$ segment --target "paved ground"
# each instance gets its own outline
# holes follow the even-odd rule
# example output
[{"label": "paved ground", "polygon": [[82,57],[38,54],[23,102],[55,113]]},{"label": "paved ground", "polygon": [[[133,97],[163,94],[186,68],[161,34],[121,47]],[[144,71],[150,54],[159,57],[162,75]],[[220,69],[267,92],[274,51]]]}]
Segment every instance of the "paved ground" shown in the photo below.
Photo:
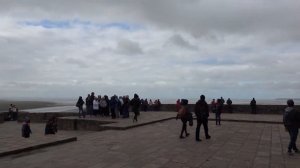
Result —
[{"label": "paved ground", "polygon": [[39,124],[37,123],[31,124],[32,133],[30,138],[25,138],[21,137],[21,131],[22,123],[19,123],[15,121],[10,121],[4,123],[0,125],[0,133],[1,131],[0,140],[0,156],[7,155],[7,153],[15,153],[25,149],[28,150],[28,148],[38,148],[41,146],[66,142],[73,140],[76,136],[89,133],[88,131],[60,131],[55,135],[49,135],[45,136],[44,133],[45,124]]},{"label": "paved ground", "polygon": [[[268,168],[272,167],[285,168],[298,168],[300,164],[300,153],[293,156],[288,156],[286,152],[287,145],[289,140],[288,135],[281,124],[253,123],[229,122],[222,122],[222,126],[216,126],[212,120],[209,123],[210,134],[213,138],[206,141],[203,135],[203,128],[201,128],[201,133],[202,142],[196,142],[194,136],[195,130],[195,126],[187,128],[191,135],[184,139],[178,139],[181,125],[181,121],[171,120],[122,131],[110,130],[99,132],[65,131],[60,133],[64,135],[77,135],[78,141],[19,154],[0,158],[1,167],[9,168],[18,167],[50,167],[99,168],[155,168],[159,167],[166,168],[188,168],[201,167],[205,168],[210,167],[235,168],[247,167]],[[0,125],[5,131],[8,127],[15,128],[16,134],[19,134],[20,125],[11,122]],[[45,125],[37,124],[32,124],[32,128],[42,130]],[[16,140],[12,139],[15,144],[24,143],[25,140],[21,138]],[[265,116],[255,115],[251,117],[257,117],[261,119]],[[1,133],[0,137],[4,137],[1,129]],[[282,118],[278,115],[277,121]],[[300,146],[299,139],[297,145]],[[266,116],[268,118],[273,117]]]}]

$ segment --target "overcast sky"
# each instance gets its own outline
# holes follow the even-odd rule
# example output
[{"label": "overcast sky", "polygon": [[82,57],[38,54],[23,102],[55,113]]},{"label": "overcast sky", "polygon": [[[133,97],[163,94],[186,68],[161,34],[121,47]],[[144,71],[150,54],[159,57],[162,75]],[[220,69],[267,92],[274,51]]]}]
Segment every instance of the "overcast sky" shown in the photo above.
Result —
[{"label": "overcast sky", "polygon": [[197,98],[202,94],[211,97],[250,98],[254,97],[263,99],[285,97],[300,97],[300,0],[228,0],[224,1],[214,0],[61,0],[44,1],[40,0],[0,0],[0,98],[17,97],[72,98],[80,95],[85,96],[92,91],[98,94],[132,95],[137,92],[141,97],[156,98]]}]

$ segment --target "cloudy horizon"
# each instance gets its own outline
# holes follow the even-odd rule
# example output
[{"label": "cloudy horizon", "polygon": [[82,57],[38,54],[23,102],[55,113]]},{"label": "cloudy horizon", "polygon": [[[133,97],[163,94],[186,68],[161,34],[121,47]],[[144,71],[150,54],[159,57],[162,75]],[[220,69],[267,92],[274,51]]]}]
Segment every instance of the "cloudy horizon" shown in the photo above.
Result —
[{"label": "cloudy horizon", "polygon": [[254,97],[262,99],[289,98],[299,98],[300,90],[300,23],[297,19],[300,15],[300,2],[296,0],[248,0],[244,1],[234,0],[223,1],[209,0],[119,0],[114,1],[104,0],[54,0],[50,1],[28,0],[24,1],[16,0],[0,0],[0,98],[23,97],[66,98],[76,97],[80,95],[84,96],[93,91],[97,94],[104,95],[132,95],[137,92],[141,97],[160,98],[198,98],[202,93],[209,97],[226,97],[245,99]]}]

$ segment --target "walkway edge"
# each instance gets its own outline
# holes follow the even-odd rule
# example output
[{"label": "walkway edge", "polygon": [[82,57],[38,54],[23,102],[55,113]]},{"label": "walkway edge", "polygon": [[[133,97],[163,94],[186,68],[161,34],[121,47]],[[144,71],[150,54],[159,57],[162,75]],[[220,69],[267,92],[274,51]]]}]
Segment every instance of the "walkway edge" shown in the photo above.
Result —
[{"label": "walkway edge", "polygon": [[[257,123],[272,124],[283,124],[283,122],[275,121],[259,121],[255,120],[257,121],[253,120],[245,120],[231,119],[221,119],[221,123],[222,121],[233,122],[238,122],[253,123]],[[210,121],[215,121],[215,119],[207,119]]]},{"label": "walkway edge", "polygon": [[65,139],[52,142],[36,145],[27,147],[14,150],[3,152],[0,153],[0,157],[4,157],[10,155],[18,154],[24,152],[26,152],[34,150],[43,148],[57,145],[66,143],[70,142],[77,141],[77,137],[70,137],[72,138],[67,138]]}]

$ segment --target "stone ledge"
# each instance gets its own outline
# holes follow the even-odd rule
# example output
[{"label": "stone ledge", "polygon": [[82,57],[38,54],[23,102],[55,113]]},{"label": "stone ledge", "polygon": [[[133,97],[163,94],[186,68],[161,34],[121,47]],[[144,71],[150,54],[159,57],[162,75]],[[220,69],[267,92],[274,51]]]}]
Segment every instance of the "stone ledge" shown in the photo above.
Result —
[{"label": "stone ledge", "polygon": [[[260,120],[262,121],[254,120],[248,120],[234,119],[221,119],[221,123],[222,121],[233,122],[240,122],[244,123],[242,122],[247,123],[258,123],[273,124],[283,124],[283,122],[275,121],[264,121]],[[215,119],[207,119],[210,121],[215,121]]]},{"label": "stone ledge", "polygon": [[55,141],[42,144],[39,144],[23,148],[21,148],[13,150],[2,152],[0,153],[0,157],[4,157],[9,155],[18,154],[24,152],[26,152],[34,150],[43,148],[57,145],[66,143],[70,142],[77,141],[77,137],[70,137],[72,138],[68,138],[61,140],[59,140]]}]

